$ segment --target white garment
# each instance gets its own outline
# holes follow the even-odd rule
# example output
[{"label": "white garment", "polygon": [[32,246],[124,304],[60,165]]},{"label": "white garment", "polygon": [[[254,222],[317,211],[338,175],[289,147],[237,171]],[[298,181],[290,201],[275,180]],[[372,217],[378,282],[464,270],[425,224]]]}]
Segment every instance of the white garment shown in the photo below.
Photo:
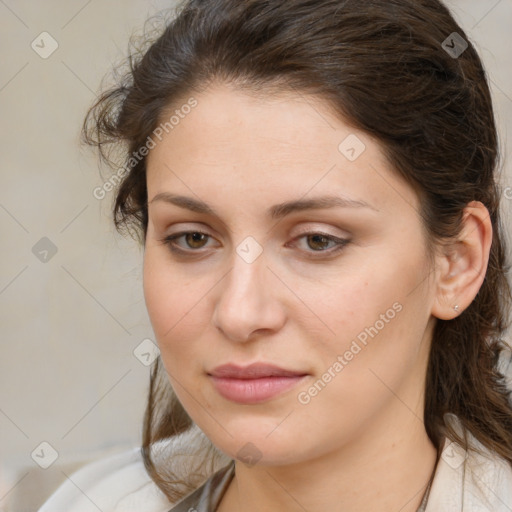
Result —
[{"label": "white garment", "polygon": [[70,476],[50,497],[37,512],[168,512],[170,505],[166,497],[151,479],[145,470],[139,448],[112,455],[86,465]]},{"label": "white garment", "polygon": [[[436,470],[425,512],[512,512],[512,467],[508,462],[489,451],[477,439],[467,432],[468,439],[472,445],[477,447],[485,454],[481,455],[471,450],[466,452],[461,446],[446,439],[443,451]],[[458,433],[462,433],[462,427],[458,419],[452,413],[444,417],[454,426]]]},{"label": "white garment", "polygon": [[[174,506],[148,475],[143,464],[140,449],[136,448],[88,464],[70,476],[52,495],[37,512],[127,512],[168,512]],[[457,444],[445,439],[443,453],[437,465],[425,512],[512,512],[512,466],[504,460],[491,452],[467,431],[469,443],[484,452],[483,456],[471,450],[465,451]],[[233,460],[215,449],[213,463],[207,468],[186,455],[197,448],[205,450],[212,444],[196,424],[190,430],[168,441],[170,445],[156,443],[157,447],[167,446],[166,455],[170,451],[175,456],[166,458],[176,475],[184,480],[195,470],[200,473],[194,481],[194,487],[198,487],[214,473]],[[500,360],[500,370],[507,376],[508,387],[512,389],[512,352],[504,351]],[[462,435],[462,426],[456,416],[449,414],[444,417]],[[154,458],[158,458],[158,449]]]},{"label": "white garment", "polygon": [[[133,449],[89,464],[77,471],[56,490],[38,512],[132,512],[168,512],[174,504],[170,502],[146,473],[139,449]],[[484,457],[472,451],[466,452],[458,445],[447,440],[436,470],[425,512],[512,512],[512,467],[504,460],[492,454],[468,433],[470,440],[485,452]],[[188,468],[181,458],[181,451],[199,444],[204,446],[209,442],[203,432],[195,425],[192,429],[176,437],[172,442],[177,454],[174,469],[186,478]],[[214,469],[216,471],[232,460],[225,456],[218,459]],[[449,415],[448,421],[453,421],[460,432],[460,424],[455,416]],[[203,481],[213,474],[212,468],[204,474]]]}]

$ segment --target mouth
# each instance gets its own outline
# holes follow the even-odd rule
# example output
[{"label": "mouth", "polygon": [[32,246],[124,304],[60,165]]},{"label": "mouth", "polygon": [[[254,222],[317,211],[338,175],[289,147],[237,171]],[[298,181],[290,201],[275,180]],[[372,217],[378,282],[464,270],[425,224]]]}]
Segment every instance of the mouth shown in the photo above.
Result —
[{"label": "mouth", "polygon": [[253,404],[265,402],[291,389],[309,375],[305,372],[285,369],[268,363],[256,363],[245,367],[229,364],[217,367],[208,374],[216,391],[226,399],[239,404]]}]

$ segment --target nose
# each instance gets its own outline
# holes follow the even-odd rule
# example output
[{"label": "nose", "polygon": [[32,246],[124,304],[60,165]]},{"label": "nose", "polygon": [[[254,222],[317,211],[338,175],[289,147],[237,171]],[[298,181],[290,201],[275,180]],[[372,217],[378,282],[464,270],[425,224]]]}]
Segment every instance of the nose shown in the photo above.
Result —
[{"label": "nose", "polygon": [[220,330],[226,337],[235,342],[247,342],[257,335],[270,334],[281,329],[286,320],[285,312],[282,304],[279,299],[279,281],[267,266],[267,263],[262,253],[253,263],[248,263],[235,254],[233,267],[219,284],[218,291],[219,295],[215,305],[212,320],[216,328]]}]

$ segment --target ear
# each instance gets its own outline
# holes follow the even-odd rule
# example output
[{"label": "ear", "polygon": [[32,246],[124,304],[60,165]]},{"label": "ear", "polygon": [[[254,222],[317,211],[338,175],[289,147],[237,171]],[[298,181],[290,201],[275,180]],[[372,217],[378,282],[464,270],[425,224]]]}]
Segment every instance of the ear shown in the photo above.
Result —
[{"label": "ear", "polygon": [[484,280],[488,264],[493,232],[489,212],[485,206],[479,201],[471,201],[464,210],[462,220],[463,226],[460,234],[455,241],[442,249],[442,254],[436,257],[437,281],[436,294],[432,310],[432,315],[440,319],[449,320],[457,316],[472,303]]}]

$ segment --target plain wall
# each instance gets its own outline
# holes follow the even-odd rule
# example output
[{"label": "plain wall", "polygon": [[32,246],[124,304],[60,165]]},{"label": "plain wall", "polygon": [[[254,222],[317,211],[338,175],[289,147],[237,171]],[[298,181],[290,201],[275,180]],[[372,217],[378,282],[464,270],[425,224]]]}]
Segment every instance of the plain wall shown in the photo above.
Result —
[{"label": "plain wall", "polygon": [[[101,80],[126,52],[128,37],[135,30],[140,32],[148,15],[174,4],[170,1],[118,0],[107,1],[48,1],[6,0],[0,3],[0,46],[2,58],[0,69],[0,142],[1,146],[0,227],[2,245],[0,277],[0,323],[2,330],[0,372],[0,510],[16,500],[16,511],[31,510],[48,495],[50,487],[65,478],[56,468],[68,467],[108,451],[139,445],[149,371],[132,353],[145,338],[154,339],[143,300],[141,271],[142,253],[133,240],[123,239],[114,232],[109,214],[113,192],[101,201],[93,197],[93,189],[103,183],[94,152],[79,146],[79,133],[84,115],[98,93]],[[505,161],[504,186],[512,186],[509,139],[512,123],[512,74],[509,27],[512,20],[511,0],[451,0],[447,2],[479,52],[489,74]],[[30,454],[44,441],[50,443],[60,456],[47,471],[35,464]],[[35,39],[39,53],[50,50],[52,42],[47,36],[38,36],[45,30],[58,42],[58,49],[45,60],[30,45]],[[512,200],[502,201],[509,232],[511,224]]]}]

